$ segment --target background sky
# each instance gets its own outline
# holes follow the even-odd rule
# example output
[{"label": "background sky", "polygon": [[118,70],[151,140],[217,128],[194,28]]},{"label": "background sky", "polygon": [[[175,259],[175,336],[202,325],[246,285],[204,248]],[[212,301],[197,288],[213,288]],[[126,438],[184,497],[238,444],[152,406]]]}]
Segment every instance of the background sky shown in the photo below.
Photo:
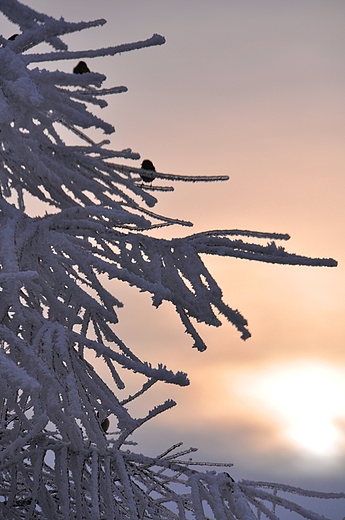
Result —
[{"label": "background sky", "polygon": [[[137,437],[140,451],[155,455],[177,441],[200,448],[194,459],[234,462],[233,477],[278,481],[326,490],[344,489],[345,457],[345,303],[344,178],[345,98],[345,3],[341,0],[175,0],[171,2],[159,0],[82,0],[27,0],[27,6],[72,21],[107,18],[107,25],[65,38],[71,49],[89,49],[145,39],[157,32],[167,37],[163,46],[87,61],[91,69],[107,74],[107,86],[126,85],[129,92],[111,97],[102,116],[117,127],[111,139],[114,149],[131,148],[154,162],[158,171],[194,175],[229,174],[229,182],[199,185],[175,183],[175,193],[162,193],[157,210],[166,215],[194,221],[194,232],[213,229],[237,229],[289,233],[292,239],[285,245],[289,251],[310,256],[336,258],[340,266],[330,269],[270,265],[235,259],[205,258],[206,264],[224,291],[224,300],[248,319],[252,338],[243,343],[235,329],[225,322],[221,328],[197,327],[209,346],[205,353],[197,353],[170,305],[164,303],[159,310],[151,308],[150,297],[112,282],[114,290],[125,304],[117,331],[133,350],[153,364],[160,362],[189,374],[191,386],[181,389],[162,385],[142,400],[140,412],[172,396],[179,405],[143,427]],[[345,505],[332,510],[334,520],[345,516]],[[181,236],[185,229],[166,230],[166,236]],[[16,30],[1,19],[4,29],[9,35]],[[62,62],[61,70],[71,70],[75,64]]]}]

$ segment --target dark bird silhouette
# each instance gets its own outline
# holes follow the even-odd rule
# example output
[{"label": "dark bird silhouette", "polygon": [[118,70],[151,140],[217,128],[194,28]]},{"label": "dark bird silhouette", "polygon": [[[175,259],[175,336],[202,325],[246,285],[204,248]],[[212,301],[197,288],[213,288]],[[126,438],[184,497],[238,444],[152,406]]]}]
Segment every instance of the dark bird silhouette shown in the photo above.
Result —
[{"label": "dark bird silhouette", "polygon": [[110,425],[110,422],[107,416],[101,423],[101,427],[105,433],[106,433]]},{"label": "dark bird silhouette", "polygon": [[19,34],[14,34],[7,39],[10,41],[11,41],[15,40],[18,35],[19,37]]},{"label": "dark bird silhouette", "polygon": [[74,67],[73,72],[75,74],[80,74],[89,73],[90,71],[90,70],[87,65],[84,61],[81,61]]},{"label": "dark bird silhouette", "polygon": [[[149,171],[154,172],[156,171],[154,166],[151,160],[148,159],[144,159],[141,166],[141,169]],[[153,181],[156,176],[154,173],[150,175],[148,175],[144,172],[140,172],[140,176],[143,181],[148,183]]]}]

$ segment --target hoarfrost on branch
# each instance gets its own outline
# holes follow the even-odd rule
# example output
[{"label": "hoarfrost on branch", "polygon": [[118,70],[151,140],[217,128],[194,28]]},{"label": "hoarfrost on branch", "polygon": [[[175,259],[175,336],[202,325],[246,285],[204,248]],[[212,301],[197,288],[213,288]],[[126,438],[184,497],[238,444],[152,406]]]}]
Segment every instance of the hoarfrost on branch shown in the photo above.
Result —
[{"label": "hoarfrost on branch", "polygon": [[[105,20],[71,23],[39,13],[15,0],[0,0],[0,10],[18,29],[18,35],[0,37],[0,153],[1,157],[0,178],[0,342],[0,411],[0,517],[8,519],[27,518],[72,519],[168,519],[207,518],[247,520],[262,517],[272,520],[279,518],[277,508],[284,508],[311,520],[321,520],[321,516],[279,496],[279,492],[328,498],[344,498],[344,493],[324,495],[270,483],[243,481],[236,483],[229,474],[213,470],[197,471],[196,466],[218,466],[184,459],[196,449],[179,450],[180,443],[154,458],[130,451],[132,433],[144,423],[175,405],[172,399],[158,405],[138,418],[131,415],[125,405],[143,394],[159,381],[183,386],[189,384],[187,375],[141,359],[116,335],[117,309],[123,305],[102,283],[104,274],[150,293],[156,308],[165,300],[173,304],[196,348],[202,351],[206,346],[197,331],[196,322],[219,326],[221,314],[236,327],[244,340],[250,336],[245,318],[223,301],[221,290],[202,261],[202,255],[219,255],[272,263],[318,266],[335,266],[333,259],[314,259],[289,253],[275,242],[289,240],[287,235],[236,230],[216,230],[168,240],[151,237],[150,230],[171,225],[191,226],[190,222],[161,215],[153,211],[159,191],[173,191],[173,181],[210,182],[227,180],[226,176],[187,176],[157,172],[154,185],[141,182],[140,169],[125,162],[141,158],[129,148],[118,151],[111,149],[107,139],[97,143],[85,132],[92,127],[111,135],[115,128],[92,113],[89,106],[106,107],[105,95],[126,92],[125,86],[102,87],[106,78],[100,71],[77,74],[47,70],[37,64],[65,60],[92,59],[163,44],[165,38],[156,34],[146,40],[95,50],[70,51],[61,37],[68,34],[105,24]],[[123,398],[123,370],[143,375],[146,380],[131,397]],[[105,383],[87,359],[88,351],[101,358],[111,374],[113,388]],[[38,200],[47,209],[44,216],[30,217],[26,210],[27,198]],[[117,431],[106,435],[102,423],[109,415],[117,419]],[[63,139],[70,131],[79,138],[79,145],[70,145]],[[34,52],[35,47],[44,42],[50,46],[50,52]]]}]

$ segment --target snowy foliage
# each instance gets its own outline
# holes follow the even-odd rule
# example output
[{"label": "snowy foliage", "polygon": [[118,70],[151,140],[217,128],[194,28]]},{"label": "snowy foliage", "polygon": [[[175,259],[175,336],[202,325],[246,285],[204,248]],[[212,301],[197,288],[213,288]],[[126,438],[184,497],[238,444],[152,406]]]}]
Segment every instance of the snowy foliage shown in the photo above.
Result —
[{"label": "snowy foliage", "polygon": [[[227,180],[225,176],[195,177],[155,172],[155,185],[141,182],[141,168],[124,164],[124,159],[137,160],[141,156],[131,150],[113,151],[108,140],[97,143],[84,132],[93,127],[109,135],[115,128],[90,112],[90,105],[106,107],[105,95],[126,92],[126,87],[103,88],[104,75],[95,71],[77,74],[36,68],[36,63],[71,60],[71,71],[77,60],[110,55],[165,43],[162,36],[154,35],[147,40],[98,50],[70,51],[60,36],[100,25],[106,21],[70,23],[37,12],[15,0],[0,0],[0,11],[19,28],[17,37],[0,39],[0,142],[0,265],[0,371],[0,517],[6,519],[33,518],[58,519],[203,519],[207,518],[247,520],[260,517],[276,520],[278,506],[313,520],[324,518],[278,496],[278,491],[309,496],[308,492],[277,485],[244,481],[237,483],[226,473],[196,471],[194,462],[182,459],[194,449],[176,452],[179,444],[153,459],[128,450],[131,434],[145,422],[175,405],[172,399],[160,404],[139,418],[132,416],[125,406],[160,381],[184,386],[190,384],[186,374],[140,360],[115,333],[116,309],[123,305],[103,284],[104,274],[110,279],[116,278],[151,294],[155,307],[167,300],[173,304],[196,348],[203,351],[206,347],[197,331],[195,321],[217,326],[221,324],[218,315],[224,315],[238,330],[244,340],[250,336],[245,318],[223,301],[221,291],[202,261],[201,255],[219,255],[274,263],[317,266],[335,266],[332,259],[313,259],[288,253],[274,240],[287,240],[289,236],[236,230],[212,231],[169,240],[152,238],[150,229],[174,225],[191,226],[189,222],[160,215],[152,210],[157,201],[154,192],[174,190],[168,183],[175,181],[202,182]],[[147,379],[133,396],[122,400],[123,370],[141,374]],[[86,352],[92,352],[103,360],[112,377],[112,389],[104,382],[87,359]],[[27,201],[35,197],[46,208],[45,216],[30,217],[26,209]],[[117,431],[107,434],[101,422],[110,415],[117,420]],[[67,145],[62,137],[72,131],[79,139],[79,145]],[[34,54],[32,49],[45,41],[53,50]],[[342,498],[342,494],[333,494],[330,498]]]}]

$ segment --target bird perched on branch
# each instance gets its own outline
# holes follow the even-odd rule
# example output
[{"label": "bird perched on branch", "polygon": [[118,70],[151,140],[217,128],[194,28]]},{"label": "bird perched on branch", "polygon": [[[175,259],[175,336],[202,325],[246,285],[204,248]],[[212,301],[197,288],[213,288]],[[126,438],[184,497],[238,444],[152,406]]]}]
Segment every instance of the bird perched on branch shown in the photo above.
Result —
[{"label": "bird perched on branch", "polygon": [[[108,417],[105,417],[100,423],[100,425],[103,431],[106,433],[110,425],[110,422]],[[96,412],[97,419],[99,420],[100,417],[98,416],[100,415],[99,412]]]},{"label": "bird perched on branch", "polygon": [[[151,160],[147,159],[144,159],[141,166],[141,169],[147,171],[154,172],[156,171],[154,166]],[[156,173],[148,174],[144,171],[141,173],[140,171],[140,176],[143,181],[148,183],[153,181],[156,176]]]},{"label": "bird perched on branch", "polygon": [[74,67],[73,72],[75,74],[80,74],[89,73],[90,71],[90,70],[87,65],[84,61],[81,61]]},{"label": "bird perched on branch", "polygon": [[101,423],[101,427],[104,432],[106,433],[110,425],[110,422],[107,416]]}]

